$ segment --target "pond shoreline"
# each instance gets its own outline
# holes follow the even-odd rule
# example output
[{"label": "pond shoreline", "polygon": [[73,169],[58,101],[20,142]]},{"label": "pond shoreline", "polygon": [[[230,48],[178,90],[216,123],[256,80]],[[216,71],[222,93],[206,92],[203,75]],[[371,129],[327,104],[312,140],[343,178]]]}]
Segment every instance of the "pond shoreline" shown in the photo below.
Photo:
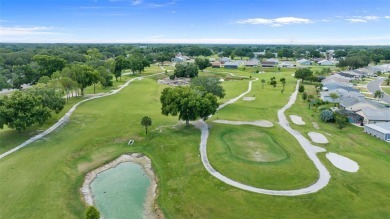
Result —
[{"label": "pond shoreline", "polygon": [[156,203],[156,199],[158,194],[157,183],[157,178],[154,173],[152,168],[151,161],[148,157],[143,154],[137,153],[130,154],[124,154],[112,161],[89,172],[86,176],[83,184],[80,191],[87,205],[94,205],[93,196],[90,185],[94,180],[98,174],[104,171],[117,166],[121,163],[128,162],[135,163],[141,165],[143,170],[148,177],[150,181],[150,185],[148,189],[144,206],[144,218],[164,218],[163,214],[161,210]]}]

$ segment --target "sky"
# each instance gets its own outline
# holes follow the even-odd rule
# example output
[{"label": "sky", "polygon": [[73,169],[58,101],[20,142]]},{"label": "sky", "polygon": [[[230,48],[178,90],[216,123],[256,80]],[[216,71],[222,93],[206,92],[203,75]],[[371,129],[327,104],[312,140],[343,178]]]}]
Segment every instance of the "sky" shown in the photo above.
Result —
[{"label": "sky", "polygon": [[151,43],[238,44],[304,44],[327,45],[390,45],[390,0],[259,0],[147,0],[0,0],[0,42],[51,43]]}]

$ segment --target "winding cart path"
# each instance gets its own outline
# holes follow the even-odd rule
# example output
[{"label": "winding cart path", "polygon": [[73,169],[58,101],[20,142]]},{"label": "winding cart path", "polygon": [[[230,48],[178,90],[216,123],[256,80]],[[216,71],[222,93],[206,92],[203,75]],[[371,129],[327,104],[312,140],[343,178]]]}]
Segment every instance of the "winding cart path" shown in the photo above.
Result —
[{"label": "winding cart path", "polygon": [[[304,188],[292,190],[271,190],[259,188],[244,184],[229,178],[223,175],[213,168],[208,159],[207,154],[207,141],[209,133],[209,128],[206,122],[202,120],[198,121],[195,126],[201,129],[201,137],[200,150],[202,163],[210,174],[222,181],[230,185],[247,191],[269,195],[282,196],[295,196],[314,193],[325,187],[328,184],[331,177],[329,172],[316,155],[319,152],[325,152],[325,149],[312,145],[308,139],[307,139],[301,134],[290,127],[287,119],[284,114],[285,110],[289,109],[295,102],[298,94],[299,81],[298,81],[294,92],[291,96],[288,103],[280,110],[278,112],[278,116],[279,124],[288,132],[295,137],[306,153],[310,160],[311,159],[319,172],[319,179],[313,184]],[[221,105],[218,110],[229,104],[233,103],[251,91],[253,81],[250,80],[247,91],[235,98]]]}]

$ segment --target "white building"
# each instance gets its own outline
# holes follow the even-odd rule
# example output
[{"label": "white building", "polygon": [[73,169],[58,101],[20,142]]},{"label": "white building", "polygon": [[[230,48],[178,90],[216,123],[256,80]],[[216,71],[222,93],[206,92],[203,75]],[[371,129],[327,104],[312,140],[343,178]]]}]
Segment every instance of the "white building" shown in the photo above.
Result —
[{"label": "white building", "polygon": [[364,127],[364,132],[378,138],[387,142],[390,142],[390,122],[381,122],[383,123],[370,124],[366,124]]},{"label": "white building", "polygon": [[332,61],[328,60],[321,60],[323,61],[319,61],[318,64],[322,66],[332,66],[336,64]]}]

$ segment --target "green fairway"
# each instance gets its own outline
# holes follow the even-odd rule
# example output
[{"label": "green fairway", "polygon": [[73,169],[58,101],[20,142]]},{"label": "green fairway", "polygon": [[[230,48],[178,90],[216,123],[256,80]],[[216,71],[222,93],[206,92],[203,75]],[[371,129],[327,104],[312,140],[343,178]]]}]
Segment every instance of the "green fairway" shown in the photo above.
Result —
[{"label": "green fairway", "polygon": [[237,130],[225,134],[222,138],[228,149],[232,155],[238,158],[242,159],[246,161],[261,162],[273,162],[282,160],[287,158],[287,153],[276,143],[272,137],[267,134],[262,132]]},{"label": "green fairway", "polygon": [[[200,130],[178,124],[177,117],[161,115],[160,94],[165,85],[156,83],[158,76],[133,82],[117,94],[83,103],[74,113],[68,123],[44,138],[0,160],[0,218],[83,218],[85,206],[79,191],[86,173],[114,159],[123,153],[138,152],[146,154],[152,161],[152,165],[158,179],[158,204],[166,218],[389,218],[390,164],[390,150],[388,144],[363,133],[361,128],[350,126],[340,131],[332,124],[321,122],[318,118],[318,113],[308,109],[308,104],[299,97],[291,109],[286,111],[286,115],[300,115],[307,124],[303,126],[289,124],[307,137],[307,132],[314,131],[326,134],[329,142],[324,148],[356,161],[360,167],[358,173],[350,173],[339,170],[327,160],[324,153],[320,153],[319,157],[329,171],[332,177],[329,184],[317,193],[293,197],[270,196],[244,191],[225,184],[208,173],[201,162],[199,150]],[[277,124],[277,110],[286,104],[296,82],[292,77],[293,70],[276,73],[252,74],[245,70],[231,70],[232,73],[260,78],[253,84],[253,90],[246,96],[256,96],[254,101],[239,101],[224,108],[210,119],[210,135],[208,141],[208,156],[213,167],[225,175],[235,180],[263,188],[284,190],[306,187],[317,181],[318,172],[296,140]],[[19,135],[9,130],[1,130],[0,135],[1,150],[6,151],[27,139],[33,131]],[[274,127],[264,128],[249,125],[239,126],[211,123],[215,118],[247,121],[265,119],[274,123]],[[221,101],[230,99],[247,90],[248,80],[223,81],[227,96]],[[139,122],[143,116],[150,116],[153,123],[147,136]],[[269,80],[273,75],[279,83],[275,89],[266,83],[263,90],[261,79]],[[250,156],[257,149],[267,154],[267,160],[257,160]],[[282,86],[278,80],[284,76],[287,81],[285,92],[281,93]],[[127,146],[128,139],[135,139],[134,145]],[[313,87],[305,85],[307,92],[313,92]],[[321,129],[316,130],[311,122],[316,122]],[[242,150],[242,145],[252,145],[249,149]],[[161,72],[155,67],[154,72]]]}]

